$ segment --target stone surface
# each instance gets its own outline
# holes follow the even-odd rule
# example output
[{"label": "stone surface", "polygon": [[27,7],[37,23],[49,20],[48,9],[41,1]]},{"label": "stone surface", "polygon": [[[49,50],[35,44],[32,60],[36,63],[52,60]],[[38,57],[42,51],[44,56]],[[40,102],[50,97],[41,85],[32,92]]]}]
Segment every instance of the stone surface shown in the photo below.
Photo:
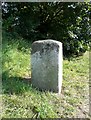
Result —
[{"label": "stone surface", "polygon": [[62,59],[63,61],[62,52],[62,43],[54,40],[50,40],[51,39],[47,40],[44,40],[36,41],[32,44],[31,59],[31,82],[33,86],[42,90],[47,90],[60,93],[61,92],[62,80]]}]

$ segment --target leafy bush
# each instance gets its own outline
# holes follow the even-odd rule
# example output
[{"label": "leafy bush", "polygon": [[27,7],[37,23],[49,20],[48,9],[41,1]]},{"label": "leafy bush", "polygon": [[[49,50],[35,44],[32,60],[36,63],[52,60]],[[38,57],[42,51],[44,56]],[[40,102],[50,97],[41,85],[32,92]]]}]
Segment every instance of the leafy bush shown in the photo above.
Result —
[{"label": "leafy bush", "polygon": [[14,32],[16,32],[24,38],[27,39],[31,40],[32,42],[36,40],[45,39],[54,39],[63,43],[63,48],[65,56],[66,55],[71,54],[76,54],[83,53],[88,49],[90,42],[91,32],[90,34],[91,28],[90,16],[91,12],[91,4],[89,3],[74,3],[69,2],[69,3],[56,2],[48,3],[50,2],[44,3],[33,3],[29,2],[31,3],[6,3],[2,4],[2,8],[3,23],[3,27],[12,34]]}]

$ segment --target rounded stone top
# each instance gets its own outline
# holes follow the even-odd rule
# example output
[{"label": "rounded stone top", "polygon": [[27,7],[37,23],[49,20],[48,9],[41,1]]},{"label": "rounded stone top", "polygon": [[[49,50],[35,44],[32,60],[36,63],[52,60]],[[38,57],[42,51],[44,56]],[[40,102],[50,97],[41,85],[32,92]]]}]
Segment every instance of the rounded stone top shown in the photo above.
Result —
[{"label": "rounded stone top", "polygon": [[46,43],[51,44],[53,44],[51,43],[61,45],[62,43],[56,40],[48,39],[45,40],[39,40],[34,42],[33,44],[37,43],[48,44]]}]

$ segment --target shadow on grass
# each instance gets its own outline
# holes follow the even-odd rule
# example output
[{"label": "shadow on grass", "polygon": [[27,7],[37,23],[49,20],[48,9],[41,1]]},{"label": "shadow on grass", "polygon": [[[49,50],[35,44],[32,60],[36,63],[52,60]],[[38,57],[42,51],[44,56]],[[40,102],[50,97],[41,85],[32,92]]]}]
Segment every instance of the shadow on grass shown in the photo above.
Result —
[{"label": "shadow on grass", "polygon": [[85,52],[84,53],[80,53],[77,55],[72,54],[74,55],[70,54],[72,55],[65,55],[63,56],[63,60],[74,61],[75,59],[79,60],[81,56],[83,56]]},{"label": "shadow on grass", "polygon": [[30,91],[32,88],[31,82],[31,78],[27,78],[15,77],[9,77],[8,71],[5,71],[2,75],[2,89],[4,94],[21,94],[25,92]]},{"label": "shadow on grass", "polygon": [[31,77],[24,77],[26,78],[19,77],[15,76],[17,77],[9,77],[8,71],[5,71],[2,75],[2,88],[3,94],[7,94],[12,95],[14,94],[21,95],[26,92],[30,92],[31,91],[36,93],[37,91],[37,94],[44,93],[45,91],[45,93],[50,91],[52,90],[48,90],[44,89],[46,90],[43,89],[43,90],[33,86],[31,83]]}]

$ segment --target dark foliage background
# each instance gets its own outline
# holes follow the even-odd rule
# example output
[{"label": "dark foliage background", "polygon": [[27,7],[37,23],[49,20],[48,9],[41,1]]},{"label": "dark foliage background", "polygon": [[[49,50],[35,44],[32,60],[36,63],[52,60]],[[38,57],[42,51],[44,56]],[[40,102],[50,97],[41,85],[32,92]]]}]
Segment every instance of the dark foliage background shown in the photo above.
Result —
[{"label": "dark foliage background", "polygon": [[85,52],[89,47],[91,39],[91,4],[83,2],[84,3],[64,2],[48,2],[42,3],[44,2],[39,3],[35,3],[29,2],[30,3],[24,2],[5,2],[7,3],[2,3],[2,10],[3,26],[3,30],[13,36],[21,36],[25,39],[27,39],[33,42],[33,41],[47,39],[54,39],[63,43],[63,47],[64,55],[70,55],[74,54],[78,55]]}]

